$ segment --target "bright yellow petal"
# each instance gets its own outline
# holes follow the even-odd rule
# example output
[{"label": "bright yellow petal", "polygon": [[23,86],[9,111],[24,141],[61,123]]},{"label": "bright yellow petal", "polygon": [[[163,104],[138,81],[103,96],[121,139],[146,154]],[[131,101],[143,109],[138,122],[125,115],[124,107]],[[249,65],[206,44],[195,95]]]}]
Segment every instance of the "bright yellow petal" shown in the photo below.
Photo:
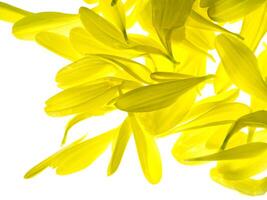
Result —
[{"label": "bright yellow petal", "polygon": [[119,97],[115,105],[120,109],[125,111],[132,112],[146,112],[161,109],[170,105],[174,103],[177,99],[179,97],[200,83],[212,77],[210,76],[203,77],[199,77],[180,80],[166,82],[147,86],[135,89]]},{"label": "bright yellow petal", "polygon": [[243,44],[242,42],[235,38],[228,35],[219,35],[216,40],[216,48],[221,58],[224,67],[226,72],[233,82],[235,84],[241,89],[265,101],[267,100],[267,86],[261,76],[258,66],[257,60],[255,56],[248,47]]},{"label": "bright yellow petal", "polygon": [[82,57],[81,56],[73,47],[68,37],[56,33],[48,32],[41,32],[36,35],[35,40],[41,45],[53,52],[67,59],[72,60],[77,60]]},{"label": "bright yellow petal", "polygon": [[111,174],[115,173],[119,166],[123,155],[126,147],[127,145],[132,132],[132,131],[128,117],[123,123],[120,128],[117,135],[116,134],[115,140],[113,144],[113,150],[111,159],[109,163],[108,170],[108,175],[113,175]]},{"label": "bright yellow petal", "polygon": [[80,25],[78,15],[71,14],[67,14],[55,12],[41,12],[43,13],[38,13],[27,16],[16,22],[13,27],[13,34],[18,38],[23,39],[30,40],[34,39],[35,35],[40,32],[47,31],[53,31],[62,32],[69,31],[71,27],[75,26]]},{"label": "bright yellow petal", "polygon": [[4,2],[0,2],[0,20],[3,20],[9,22],[14,23],[19,20],[23,18],[28,15],[31,15],[32,13],[21,9],[5,3]]},{"label": "bright yellow petal", "polygon": [[150,183],[155,184],[159,182],[161,178],[162,174],[162,168],[160,155],[154,138],[141,127],[139,123],[136,119],[134,115],[131,115],[130,118],[132,129],[134,133],[134,137],[138,154],[140,163],[144,174],[146,178]]},{"label": "bright yellow petal", "polygon": [[189,158],[188,161],[207,161],[226,160],[246,159],[257,156],[263,153],[267,152],[267,143],[262,143],[258,142],[256,143],[250,143],[242,145],[225,150],[220,151],[209,155],[199,156],[200,157]]},{"label": "bright yellow petal", "polygon": [[241,18],[248,14],[262,5],[267,0],[238,0],[240,1],[232,0],[213,0],[210,5],[208,9],[208,14],[211,19],[215,21],[222,22],[229,22],[240,19]]},{"label": "bright yellow petal", "polygon": [[116,97],[119,89],[115,86],[114,88],[109,82],[102,82],[102,83],[87,85],[82,86],[68,89],[63,91],[52,97],[46,102],[46,107],[45,109],[48,114],[52,116],[63,116],[72,114],[76,114],[84,112],[88,112],[95,109],[100,108],[106,105],[111,99]]},{"label": "bright yellow petal", "polygon": [[244,41],[247,46],[253,51],[254,51],[257,49],[258,45],[263,37],[267,30],[267,3],[265,3],[259,8],[248,15],[244,18],[242,26],[241,33],[240,33],[245,40]]},{"label": "bright yellow petal", "polygon": [[122,32],[121,32],[109,22],[99,15],[97,14],[93,11],[84,7],[83,7],[81,8],[80,9],[80,17],[83,24],[87,31],[100,42],[108,46],[110,46],[116,48],[122,48],[126,46],[126,42]]}]

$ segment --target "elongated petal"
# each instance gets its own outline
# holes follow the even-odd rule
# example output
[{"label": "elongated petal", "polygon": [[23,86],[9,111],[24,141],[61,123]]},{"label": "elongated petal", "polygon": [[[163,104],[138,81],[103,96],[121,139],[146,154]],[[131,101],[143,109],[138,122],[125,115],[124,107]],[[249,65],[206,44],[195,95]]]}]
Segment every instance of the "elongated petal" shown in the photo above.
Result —
[{"label": "elongated petal", "polygon": [[210,76],[206,76],[204,77],[199,77],[173,81],[157,84],[147,86],[136,89],[129,92],[119,97],[115,105],[120,109],[130,112],[144,112],[156,110],[166,107],[170,105],[175,102],[177,98],[197,85],[202,82],[210,78]]},{"label": "elongated petal", "polygon": [[259,7],[267,0],[239,0],[238,2],[235,0],[213,0],[211,5],[209,6],[208,10],[208,14],[211,19],[215,21],[222,22],[227,22],[237,20],[241,18]]},{"label": "elongated petal", "polygon": [[241,159],[254,157],[259,155],[267,151],[267,143],[263,143],[257,142],[259,143],[250,143],[242,145],[229,149],[225,150],[215,153],[208,155],[187,159],[190,161],[209,161],[222,160],[226,160]]},{"label": "elongated petal", "polygon": [[153,0],[151,1],[152,11],[152,23],[154,27],[157,32],[159,38],[169,54],[172,55],[171,38],[173,30],[183,26],[191,12],[194,1],[195,0]]},{"label": "elongated petal", "polygon": [[67,123],[64,134],[61,144],[62,145],[64,145],[65,144],[67,140],[68,134],[71,128],[75,125],[84,120],[94,116],[102,115],[111,110],[111,109],[106,108],[103,108],[99,109],[94,109],[96,110],[91,109],[90,112],[87,112],[79,114],[74,117]]},{"label": "elongated petal", "polygon": [[5,3],[4,2],[0,2],[0,20],[2,20],[13,23],[19,20],[28,15],[31,15],[32,13],[19,8],[13,6]]},{"label": "elongated petal", "polygon": [[257,60],[255,56],[248,47],[245,46],[242,42],[235,38],[228,35],[219,35],[216,40],[216,48],[222,60],[223,65],[228,75],[235,84],[241,89],[265,101],[267,100],[267,87],[261,76],[258,66]]},{"label": "elongated petal", "polygon": [[241,38],[240,34],[234,33],[226,29],[221,26],[210,21],[199,14],[195,11],[193,9],[186,23],[187,26],[189,27],[206,30],[213,31],[218,31],[222,33],[228,33]]},{"label": "elongated petal", "polygon": [[188,115],[189,118],[192,118],[196,116],[200,115],[200,113],[204,113],[207,111],[220,104],[224,104],[225,103],[234,101],[238,96],[239,94],[239,90],[235,89],[233,89],[219,94],[215,96],[211,96],[204,99],[198,102],[196,102],[190,111],[190,112]]},{"label": "elongated petal", "polygon": [[250,113],[246,115],[242,116],[238,119],[236,121],[228,132],[228,133],[226,136],[222,146],[223,150],[225,148],[228,142],[232,136],[234,134],[239,130],[244,127],[248,126],[255,127],[267,128],[267,111],[255,111],[257,112]]},{"label": "elongated petal", "polygon": [[232,160],[226,161],[219,161],[216,168],[223,176],[226,179],[232,180],[236,180],[245,179],[258,174],[266,170],[267,168],[267,161],[266,157],[267,153],[266,151],[260,154],[259,154],[254,157],[245,159]]},{"label": "elongated petal", "polygon": [[73,47],[68,37],[56,33],[46,32],[40,32],[42,33],[38,33],[35,38],[38,43],[51,51],[67,59],[72,60],[76,60],[80,58],[81,58],[81,54],[78,53]]},{"label": "elongated petal", "polygon": [[31,169],[25,174],[25,178],[30,178],[36,175],[48,167],[52,167],[56,169],[57,174],[61,175],[65,175],[73,173],[81,170],[87,167],[95,161],[106,149],[111,142],[112,141],[112,137],[116,129],[87,140],[83,141],[79,140],[68,146],[59,151],[46,159]]},{"label": "elongated petal", "polygon": [[46,107],[45,109],[48,114],[54,116],[63,116],[76,113],[87,112],[94,110],[107,104],[111,99],[116,97],[118,91],[117,87],[112,87],[109,83],[105,83],[93,84],[95,85],[84,86],[68,89],[56,95],[49,99],[46,103]]},{"label": "elongated petal", "polygon": [[122,57],[107,55],[100,54],[98,56],[108,61],[113,64],[114,64],[129,74],[136,79],[142,82],[147,83],[151,83],[151,79],[150,77],[151,71],[144,65],[132,60],[128,59],[126,59]]},{"label": "elongated petal", "polygon": [[194,0],[152,0],[151,3],[152,3],[152,7],[153,23],[156,29],[165,29],[170,30],[183,26],[185,22],[191,11]]},{"label": "elongated petal", "polygon": [[111,64],[107,62],[102,60],[95,56],[87,56],[75,62],[70,64],[63,68],[57,73],[56,80],[58,84],[59,87],[64,88],[68,88],[88,83],[88,82],[102,78],[108,77],[113,75],[116,74],[116,68]]},{"label": "elongated petal", "polygon": [[250,178],[239,180],[229,180],[224,178],[222,173],[221,175],[216,169],[212,169],[210,173],[211,178],[218,183],[229,188],[234,189],[244,194],[250,195],[253,196],[262,195],[266,193],[267,191],[267,177],[260,179],[254,179]]},{"label": "elongated petal", "polygon": [[183,79],[192,78],[193,76],[191,75],[178,73],[168,72],[155,72],[150,75],[152,79],[160,82],[175,80]]},{"label": "elongated petal", "polygon": [[240,33],[245,40],[244,41],[251,50],[254,51],[257,49],[258,45],[263,37],[267,30],[267,3],[266,3],[262,5],[262,6],[251,13],[244,18],[242,26],[241,33]]},{"label": "elongated petal", "polygon": [[119,166],[124,153],[125,149],[127,145],[132,132],[132,131],[128,117],[123,123],[120,128],[117,135],[116,134],[115,140],[113,146],[113,151],[111,159],[109,163],[108,170],[108,175],[113,175],[111,174],[115,173]]},{"label": "elongated petal", "polygon": [[93,11],[89,9],[82,7],[80,10],[80,14],[81,20],[87,31],[100,42],[108,46],[110,46],[116,48],[122,48],[126,45],[124,37],[122,33],[115,27],[109,22],[97,14]]},{"label": "elongated petal", "polygon": [[155,184],[159,182],[161,178],[162,174],[162,168],[160,156],[157,146],[153,137],[142,128],[139,123],[134,116],[130,116],[131,124],[134,133],[134,137],[138,154],[140,163],[144,174],[147,179],[150,183]]},{"label": "elongated petal", "polygon": [[60,30],[64,32],[67,28],[68,27],[76,26],[80,24],[79,19],[77,15],[60,13],[56,12],[41,12],[43,13],[38,13],[27,16],[16,22],[13,27],[13,33],[17,38],[29,40],[34,39],[35,35],[40,32],[47,31],[52,31],[52,30],[60,32]]},{"label": "elongated petal", "polygon": [[116,0],[116,2],[109,3],[111,2],[107,1],[100,1],[99,4],[99,10],[100,8],[103,14],[106,19],[109,19],[109,21],[119,28],[121,32],[125,34],[124,36],[126,40],[127,39],[126,26],[126,17],[123,2],[122,4],[121,0]]},{"label": "elongated petal", "polygon": [[195,157],[207,154],[213,153],[214,151],[213,149],[209,149],[205,145],[211,136],[216,133],[218,134],[225,131],[225,127],[209,127],[201,129],[192,130],[183,132],[179,138],[177,140],[172,149],[172,154],[177,161],[183,164],[195,165],[202,164],[202,162],[199,162],[189,161],[189,158]]},{"label": "elongated petal", "polygon": [[[241,116],[250,112],[250,110],[248,106],[244,105],[245,104],[231,102],[231,103],[218,104],[218,105],[213,107],[209,110],[190,121],[189,122],[179,126],[175,128],[174,132],[178,132],[183,130],[187,130],[204,127],[221,125],[231,123],[229,124],[234,123],[236,119],[237,119]],[[189,117],[187,118],[190,118],[190,114],[189,112]]]}]

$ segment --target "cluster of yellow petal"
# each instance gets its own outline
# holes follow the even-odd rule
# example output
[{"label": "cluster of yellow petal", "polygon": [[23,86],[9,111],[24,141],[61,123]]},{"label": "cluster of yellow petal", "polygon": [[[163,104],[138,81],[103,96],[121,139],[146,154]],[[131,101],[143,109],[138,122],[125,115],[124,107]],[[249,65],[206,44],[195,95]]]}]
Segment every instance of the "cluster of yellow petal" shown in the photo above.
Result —
[{"label": "cluster of yellow petal", "polygon": [[[179,137],[173,148],[172,153],[176,160],[187,165],[203,164],[209,161],[217,161],[217,166],[212,169],[210,174],[213,180],[225,186],[249,195],[260,195],[267,192],[267,177],[258,180],[254,176],[267,170],[267,47],[257,57],[255,53],[267,30],[267,0],[91,0],[85,0],[91,9],[82,6],[77,14],[68,14],[56,12],[48,12],[32,13],[0,2],[0,19],[13,23],[13,33],[18,39],[32,40],[72,62],[57,73],[56,80],[62,91],[49,99],[46,103],[45,111],[52,116],[73,116],[66,128],[62,144],[65,144],[69,130],[76,124],[83,120],[117,110],[128,113],[127,117],[120,126],[93,138],[82,138],[68,145],[27,172],[24,178],[31,178],[48,167],[56,168],[57,174],[64,175],[82,170],[95,161],[111,144],[112,154],[108,169],[108,175],[112,175],[118,168],[131,135],[133,135],[143,174],[149,182],[155,184],[160,181],[162,174],[162,165],[155,139],[178,133]],[[207,74],[207,60],[215,61],[210,51],[215,49],[221,59],[219,64],[214,63],[215,74]],[[242,21],[241,33],[235,33],[226,29],[223,24]],[[237,99],[241,91],[250,95],[251,104],[240,103]],[[208,84],[214,88],[214,95],[202,97],[203,90]],[[143,33],[131,31],[136,26],[142,29]]]}]

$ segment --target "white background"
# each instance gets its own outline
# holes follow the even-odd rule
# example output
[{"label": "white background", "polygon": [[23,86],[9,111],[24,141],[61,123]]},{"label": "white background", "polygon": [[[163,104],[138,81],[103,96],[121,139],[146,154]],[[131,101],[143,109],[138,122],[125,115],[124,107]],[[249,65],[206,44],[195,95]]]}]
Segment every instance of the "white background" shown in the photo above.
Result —
[{"label": "white background", "polygon": [[[92,165],[84,171],[71,175],[63,177],[55,175],[54,171],[49,169],[33,179],[23,180],[24,173],[34,165],[60,148],[60,143],[67,118],[52,118],[47,116],[43,110],[45,100],[58,91],[54,79],[55,72],[69,62],[31,42],[20,41],[14,38],[11,33],[11,25],[0,21],[0,153],[0,200],[9,200],[24,199],[30,200],[37,199],[41,200],[68,199],[114,199],[118,200],[125,199],[133,200],[142,199],[206,199],[226,200],[248,199],[252,198],[225,188],[212,181],[209,177],[209,170],[212,165],[190,167],[181,165],[175,161],[170,152],[176,136],[157,141],[161,151],[164,169],[163,178],[159,185],[150,185],[142,175],[134,144],[132,140],[128,146],[120,167],[117,173],[111,177],[107,177],[106,170],[111,154],[110,149]],[[50,11],[77,12],[79,7],[85,4],[80,0],[48,0],[44,1],[28,0],[10,0],[4,1],[31,11]],[[113,115],[103,119],[96,118],[81,124],[78,128],[74,128],[70,134],[77,138],[77,131],[81,134],[86,133],[94,135],[119,123],[122,119],[121,115]],[[257,200],[266,199],[266,195],[253,198]]]}]

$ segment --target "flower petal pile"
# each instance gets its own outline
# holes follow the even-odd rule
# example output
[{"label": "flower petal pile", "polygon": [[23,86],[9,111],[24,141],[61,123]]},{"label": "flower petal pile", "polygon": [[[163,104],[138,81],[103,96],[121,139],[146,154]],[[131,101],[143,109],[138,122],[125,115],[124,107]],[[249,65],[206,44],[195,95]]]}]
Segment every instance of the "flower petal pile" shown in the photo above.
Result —
[{"label": "flower petal pile", "polygon": [[[227,187],[249,195],[260,195],[267,192],[267,177],[259,178],[253,177],[267,170],[267,47],[261,48],[260,54],[254,52],[260,47],[267,30],[267,0],[96,0],[85,0],[89,8],[81,7],[78,13],[70,14],[55,12],[44,12],[34,13],[0,2],[0,19],[13,24],[13,34],[20,39],[34,41],[53,52],[69,60],[70,64],[62,68],[56,75],[56,82],[62,91],[49,99],[46,103],[45,111],[48,115],[58,117],[73,116],[66,127],[62,144],[66,143],[69,130],[78,123],[93,116],[100,116],[116,110],[127,113],[127,117],[120,126],[92,138],[81,138],[63,148],[34,167],[26,173],[25,178],[31,178],[50,166],[60,175],[66,175],[82,170],[91,164],[112,145],[112,154],[107,171],[108,175],[114,174],[119,166],[129,139],[133,135],[143,174],[150,183],[157,184],[162,178],[162,164],[156,140],[174,134],[180,135],[173,148],[172,154],[178,162],[188,165],[196,165],[214,161],[218,163],[211,171],[210,175],[213,180]],[[225,28],[225,23],[242,22],[241,32],[234,32]],[[251,99],[249,105],[238,100],[241,92],[247,93]],[[214,74],[207,73],[207,61],[213,62]],[[213,87],[214,93],[205,96],[203,91],[207,87]],[[214,63],[214,51],[219,55],[220,63]],[[137,31],[136,27],[143,31]]]}]

